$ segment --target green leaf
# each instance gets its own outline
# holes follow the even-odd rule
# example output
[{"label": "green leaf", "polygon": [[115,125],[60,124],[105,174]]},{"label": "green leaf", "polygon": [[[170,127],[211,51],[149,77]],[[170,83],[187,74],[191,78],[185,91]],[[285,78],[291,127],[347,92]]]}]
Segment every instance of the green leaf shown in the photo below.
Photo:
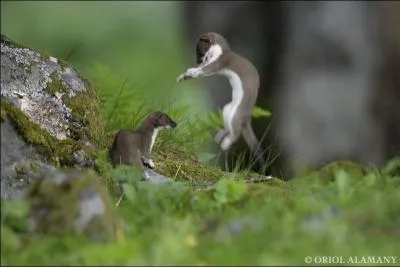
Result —
[{"label": "green leaf", "polygon": [[19,200],[4,201],[1,205],[1,212],[2,210],[1,219],[1,220],[3,224],[11,226],[12,229],[19,231],[25,231],[27,227],[27,219],[26,219],[28,215],[29,209],[27,201],[22,199],[17,199]]},{"label": "green leaf", "polygon": [[123,190],[127,198],[131,203],[134,202],[136,196],[136,192],[135,188],[132,185],[124,183],[122,186],[123,188]]},{"label": "green leaf", "polygon": [[241,199],[247,190],[247,184],[243,181],[234,181],[227,178],[223,178],[216,184],[215,189],[214,196],[215,200],[216,200],[222,204],[228,203],[229,202],[233,202],[238,200]]},{"label": "green leaf", "polygon": [[1,226],[1,231],[2,237],[1,239],[2,251],[5,250],[16,250],[20,248],[21,244],[20,239],[19,241],[18,237],[9,227]]},{"label": "green leaf", "polygon": [[390,175],[394,175],[396,172],[400,173],[400,157],[396,157],[392,159],[391,159],[382,170],[382,173]]},{"label": "green leaf", "polygon": [[124,165],[120,165],[115,168],[114,168],[109,171],[109,175],[114,179],[119,182],[122,182],[131,184],[135,184],[142,179],[142,174],[136,167]]},{"label": "green leaf", "polygon": [[336,184],[338,189],[339,195],[339,199],[343,200],[347,200],[348,197],[350,192],[349,193],[350,189],[349,180],[350,179],[349,174],[345,171],[343,170],[339,170],[335,172]]},{"label": "green leaf", "polygon": [[2,202],[2,211],[3,215],[11,217],[13,217],[16,219],[24,219],[26,216],[28,212],[28,203],[24,200],[13,200],[11,201],[6,201]]},{"label": "green leaf", "polygon": [[229,194],[232,200],[236,201],[242,198],[245,193],[246,193],[247,189],[247,184],[243,181],[238,181],[240,182],[231,183],[229,186]]},{"label": "green leaf", "polygon": [[260,107],[256,106],[254,106],[252,112],[252,117],[256,118],[265,117],[269,117],[273,114],[271,112]]},{"label": "green leaf", "polygon": [[228,203],[228,199],[226,195],[220,192],[215,192],[214,195],[215,200],[219,203],[221,204],[225,204]]}]

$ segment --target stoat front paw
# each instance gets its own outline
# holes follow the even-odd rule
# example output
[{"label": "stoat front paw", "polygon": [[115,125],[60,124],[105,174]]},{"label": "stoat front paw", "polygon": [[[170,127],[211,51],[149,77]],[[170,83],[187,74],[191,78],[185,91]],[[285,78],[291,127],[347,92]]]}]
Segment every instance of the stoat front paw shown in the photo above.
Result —
[{"label": "stoat front paw", "polygon": [[197,68],[189,68],[186,72],[178,76],[177,81],[177,82],[181,82],[188,79],[193,78],[197,78],[201,74],[201,70]]},{"label": "stoat front paw", "polygon": [[185,74],[184,72],[183,74],[179,75],[177,79],[177,81],[178,83],[184,81],[186,79]]},{"label": "stoat front paw", "polygon": [[151,169],[154,169],[155,167],[155,166],[154,162],[150,159],[146,159],[146,158],[142,156],[141,159],[142,159],[142,163],[147,167]]},{"label": "stoat front paw", "polygon": [[151,169],[155,169],[155,165],[153,161],[150,159],[148,162],[148,164],[150,168]]},{"label": "stoat front paw", "polygon": [[186,76],[193,77],[191,78],[196,78],[200,75],[201,71],[199,68],[189,68],[186,72]]}]

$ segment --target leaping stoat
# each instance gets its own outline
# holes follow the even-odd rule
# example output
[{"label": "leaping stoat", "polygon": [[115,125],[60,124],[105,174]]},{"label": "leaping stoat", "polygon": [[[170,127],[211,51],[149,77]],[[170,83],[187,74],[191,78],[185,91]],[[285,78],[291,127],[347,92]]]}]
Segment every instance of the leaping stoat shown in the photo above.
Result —
[{"label": "leaping stoat", "polygon": [[252,154],[256,159],[258,170],[262,168],[265,162],[258,140],[252,128],[251,121],[251,117],[252,109],[256,103],[260,83],[258,71],[250,61],[231,50],[230,46],[223,36],[214,32],[208,32],[201,35],[198,39],[196,46],[196,57],[198,66],[194,68],[189,68],[177,78],[178,83],[187,79],[215,75],[222,75],[228,78],[232,89],[232,101],[224,106],[223,111],[224,129],[217,133],[214,139],[224,151],[228,150],[235,141],[242,135]]}]

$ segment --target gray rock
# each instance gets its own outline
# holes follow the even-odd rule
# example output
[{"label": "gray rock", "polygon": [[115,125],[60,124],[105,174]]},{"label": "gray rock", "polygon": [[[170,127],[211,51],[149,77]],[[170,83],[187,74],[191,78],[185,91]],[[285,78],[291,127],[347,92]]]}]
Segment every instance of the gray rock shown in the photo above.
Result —
[{"label": "gray rock", "polygon": [[309,233],[318,235],[323,234],[327,234],[332,236],[337,239],[341,239],[344,233],[340,227],[341,226],[337,226],[335,222],[341,217],[341,214],[337,208],[333,207],[327,207],[321,211],[310,216],[304,219],[301,225],[302,230]]},{"label": "gray rock", "polygon": [[29,184],[29,176],[22,172],[23,166],[26,166],[26,161],[30,156],[31,160],[35,158],[40,160],[40,156],[36,151],[35,147],[25,142],[19,134],[15,130],[10,120],[7,120],[1,124],[1,199],[8,199],[22,197],[24,188]]},{"label": "gray rock", "polygon": [[165,183],[169,182],[169,178],[154,171],[150,169],[146,170],[146,171],[148,175],[148,179],[147,177],[146,181],[157,183]]},{"label": "gray rock", "polygon": [[82,234],[94,241],[99,241],[110,240],[116,238],[118,231],[122,230],[122,224],[115,209],[115,206],[109,196],[106,188],[100,183],[98,178],[94,171],[82,171],[76,170],[65,172],[41,164],[36,173],[37,179],[25,196],[30,203],[29,231],[45,234]]},{"label": "gray rock", "polygon": [[100,142],[104,132],[104,128],[99,113],[99,103],[94,90],[73,68],[67,67],[56,58],[48,56],[29,48],[22,47],[2,35],[1,40],[1,162],[1,199],[8,199],[22,196],[22,190],[32,178],[32,173],[21,174],[17,169],[27,161],[36,160],[44,164],[79,167],[84,168],[95,168],[95,163],[92,152]]},{"label": "gray rock", "polygon": [[[3,42],[1,44],[1,97],[18,108],[31,120],[59,140],[64,140],[68,138],[70,134],[69,127],[69,121],[72,117],[71,109],[67,107],[60,97],[50,95],[46,90],[47,86],[51,83],[54,82],[50,76],[54,73],[60,78],[63,72],[61,66],[50,59],[42,59],[39,53],[26,48],[18,48]],[[70,88],[69,94],[74,95],[74,88]]]},{"label": "gray rock", "polygon": [[240,236],[247,232],[258,232],[262,230],[265,225],[265,222],[263,218],[256,216],[248,216],[241,218],[235,219],[226,224],[219,226],[216,231],[215,238],[216,241],[224,243],[225,242],[229,242],[234,237]]}]

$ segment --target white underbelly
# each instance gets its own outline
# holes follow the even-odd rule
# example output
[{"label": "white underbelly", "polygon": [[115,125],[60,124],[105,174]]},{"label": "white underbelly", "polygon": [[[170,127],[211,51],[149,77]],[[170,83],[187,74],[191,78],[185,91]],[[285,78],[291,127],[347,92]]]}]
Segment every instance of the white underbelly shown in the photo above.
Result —
[{"label": "white underbelly", "polygon": [[234,105],[233,107],[232,102],[226,104],[223,109],[223,119],[225,127],[231,130],[231,123],[234,116],[235,110]]},{"label": "white underbelly", "polygon": [[223,75],[228,78],[232,88],[232,98],[231,102],[225,105],[223,109],[223,116],[224,124],[227,129],[232,132],[233,131],[232,126],[233,121],[235,117],[237,110],[242,101],[244,92],[242,82],[240,78],[234,71],[228,69],[224,69],[219,72],[219,74]]}]

